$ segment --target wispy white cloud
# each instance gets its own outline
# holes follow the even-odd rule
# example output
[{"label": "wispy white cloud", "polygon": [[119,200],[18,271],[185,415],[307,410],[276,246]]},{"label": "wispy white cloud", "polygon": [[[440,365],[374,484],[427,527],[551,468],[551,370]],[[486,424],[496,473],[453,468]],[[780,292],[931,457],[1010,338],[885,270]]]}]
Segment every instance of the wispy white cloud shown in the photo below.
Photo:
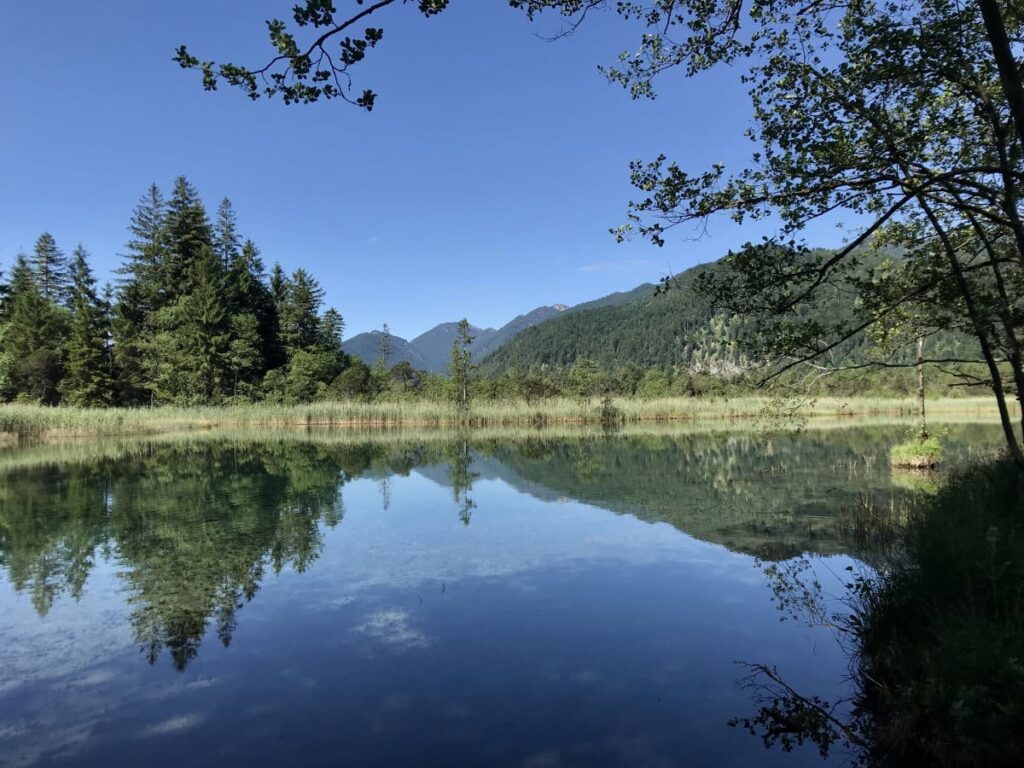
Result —
[{"label": "wispy white cloud", "polygon": [[363,623],[353,629],[354,631],[370,636],[391,647],[403,649],[424,648],[430,646],[430,641],[425,634],[412,626],[409,613],[401,610],[386,610],[371,614],[365,618]]},{"label": "wispy white cloud", "polygon": [[630,259],[610,260],[594,262],[579,267],[578,271],[586,273],[626,271],[634,271],[640,269],[651,269],[654,263],[647,259],[631,258]]}]

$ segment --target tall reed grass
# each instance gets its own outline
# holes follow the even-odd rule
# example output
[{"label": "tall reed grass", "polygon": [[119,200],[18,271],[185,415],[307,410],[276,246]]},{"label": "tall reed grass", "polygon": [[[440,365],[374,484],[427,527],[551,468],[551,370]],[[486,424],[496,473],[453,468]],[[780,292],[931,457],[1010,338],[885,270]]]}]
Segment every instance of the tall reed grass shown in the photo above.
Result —
[{"label": "tall reed grass", "polygon": [[[716,399],[674,397],[648,400],[620,398],[603,403],[583,403],[566,397],[532,404],[504,401],[479,402],[466,413],[449,404],[425,400],[385,402],[320,402],[297,405],[254,404],[224,407],[80,408],[9,404],[0,406],[0,434],[11,438],[98,435],[140,435],[222,428],[331,427],[507,427],[613,423],[617,424],[714,421],[761,418],[774,409],[789,419],[790,411],[763,397]],[[917,405],[910,399],[856,398],[823,398],[803,405],[797,413],[801,419],[877,416],[900,417],[915,414]],[[990,400],[982,398],[935,400],[929,406],[931,415],[954,414],[975,417],[991,416],[995,411]]]}]

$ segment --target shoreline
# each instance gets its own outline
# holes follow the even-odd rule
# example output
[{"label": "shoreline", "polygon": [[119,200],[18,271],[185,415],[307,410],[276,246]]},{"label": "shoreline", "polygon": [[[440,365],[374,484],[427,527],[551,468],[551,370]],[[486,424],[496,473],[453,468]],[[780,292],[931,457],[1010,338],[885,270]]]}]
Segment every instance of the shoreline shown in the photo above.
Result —
[{"label": "shoreline", "polygon": [[[711,399],[679,397],[650,400],[619,398],[610,400],[610,410],[594,400],[587,407],[572,399],[557,399],[531,405],[519,402],[482,402],[463,415],[449,404],[424,401],[382,402],[321,402],[298,405],[253,404],[224,406],[84,409],[13,404],[0,405],[0,445],[17,443],[25,439],[44,440],[71,438],[140,436],[233,429],[373,431],[412,429],[465,430],[602,426],[649,425],[727,424],[742,421],[771,430],[785,430],[826,419],[842,421],[878,417],[899,419],[917,415],[918,404],[911,398],[817,398],[801,404],[764,397],[721,398]],[[933,401],[928,407],[930,418],[967,418],[996,419],[999,413],[990,398],[949,398]]]}]

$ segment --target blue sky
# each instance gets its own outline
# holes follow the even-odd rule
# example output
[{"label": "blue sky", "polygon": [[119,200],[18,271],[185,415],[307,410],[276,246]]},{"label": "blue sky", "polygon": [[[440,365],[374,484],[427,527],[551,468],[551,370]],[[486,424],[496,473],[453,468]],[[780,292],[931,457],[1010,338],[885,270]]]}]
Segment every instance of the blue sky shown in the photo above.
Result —
[{"label": "blue sky", "polygon": [[[131,209],[152,180],[166,189],[182,173],[198,187],[211,211],[225,194],[234,202],[243,234],[257,241],[267,262],[311,269],[324,285],[328,300],[346,316],[349,335],[388,323],[394,333],[410,338],[439,322],[467,317],[477,326],[499,325],[541,304],[582,302],[708,260],[767,231],[764,224],[739,228],[724,220],[713,222],[704,238],[681,232],[662,250],[639,240],[618,246],[606,230],[625,221],[629,161],[665,154],[695,171],[719,161],[735,166],[748,158],[752,148],[743,135],[751,111],[736,70],[723,69],[690,81],[674,75],[662,81],[658,100],[635,102],[596,69],[636,43],[638,32],[610,13],[597,14],[575,36],[553,43],[539,39],[553,24],[531,25],[502,0],[457,0],[441,16],[425,20],[410,5],[380,15],[385,40],[356,71],[356,84],[379,92],[378,105],[370,115],[340,102],[288,107],[276,102],[251,102],[235,91],[203,92],[194,73],[183,72],[170,60],[176,46],[186,42],[196,55],[255,64],[267,56],[263,19],[288,16],[293,0],[88,0],[57,4],[11,0],[0,4],[0,40],[5,106],[0,133],[0,268],[48,229],[68,251],[80,240],[87,248],[102,279],[119,263]],[[811,232],[813,245],[839,242],[838,231]]]}]

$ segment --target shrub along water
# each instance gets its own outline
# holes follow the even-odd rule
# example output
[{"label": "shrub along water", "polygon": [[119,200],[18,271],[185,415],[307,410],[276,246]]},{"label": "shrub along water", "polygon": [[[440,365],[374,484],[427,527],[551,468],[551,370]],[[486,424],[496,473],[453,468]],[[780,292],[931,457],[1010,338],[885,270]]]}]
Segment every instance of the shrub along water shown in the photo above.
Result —
[{"label": "shrub along water", "polygon": [[954,478],[947,487],[923,503],[906,530],[904,557],[885,573],[868,594],[860,615],[860,672],[863,694],[862,706],[873,721],[871,751],[898,765],[1024,765],[1024,507],[1017,468],[1008,461],[978,468]]},{"label": "shrub along water", "polygon": [[754,663],[748,681],[762,705],[755,716],[732,721],[761,736],[767,745],[815,744],[826,757],[837,743],[856,751],[858,764],[877,766],[1024,766],[1024,499],[1016,466],[1008,458],[958,474],[932,496],[924,495],[897,515],[862,515],[855,521],[876,552],[876,571],[855,575],[848,587],[848,612],[830,610],[806,557],[767,569],[781,609],[835,630],[842,645],[850,651],[855,692],[852,698],[832,702],[799,693],[783,680],[776,668]]}]

